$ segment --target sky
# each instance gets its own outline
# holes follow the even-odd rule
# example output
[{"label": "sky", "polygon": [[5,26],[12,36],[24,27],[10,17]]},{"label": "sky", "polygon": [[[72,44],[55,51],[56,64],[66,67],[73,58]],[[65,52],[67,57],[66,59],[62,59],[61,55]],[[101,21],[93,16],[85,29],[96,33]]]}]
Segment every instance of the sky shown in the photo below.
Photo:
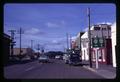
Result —
[{"label": "sky", "polygon": [[116,23],[116,6],[113,4],[107,4],[99,3],[89,4],[67,3],[68,4],[62,3],[57,3],[35,4],[17,4],[13,3],[15,4],[5,4],[4,7],[4,33],[10,35],[10,31],[9,33],[8,30],[16,30],[15,35],[16,46],[14,47],[19,47],[19,34],[18,32],[21,27],[23,31],[22,38],[22,47],[27,48],[27,47],[31,47],[31,40],[33,40],[33,47],[36,52],[37,44],[39,44],[45,48],[45,51],[63,51],[67,46],[67,39],[66,34],[67,32],[70,38],[70,35],[72,39],[76,39],[75,38],[80,31],[86,31],[87,26],[88,28],[88,22],[87,9],[89,6],[91,13],[90,11],[91,17],[91,25],[104,23],[113,24],[115,21]]}]

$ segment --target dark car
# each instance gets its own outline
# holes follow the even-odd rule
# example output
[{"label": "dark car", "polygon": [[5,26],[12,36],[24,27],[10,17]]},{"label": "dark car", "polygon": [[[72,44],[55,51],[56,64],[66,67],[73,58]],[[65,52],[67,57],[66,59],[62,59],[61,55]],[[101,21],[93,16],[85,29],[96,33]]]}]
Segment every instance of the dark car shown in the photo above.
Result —
[{"label": "dark car", "polygon": [[69,64],[72,65],[79,65],[81,62],[79,54],[71,53],[73,54],[70,54],[69,60]]}]

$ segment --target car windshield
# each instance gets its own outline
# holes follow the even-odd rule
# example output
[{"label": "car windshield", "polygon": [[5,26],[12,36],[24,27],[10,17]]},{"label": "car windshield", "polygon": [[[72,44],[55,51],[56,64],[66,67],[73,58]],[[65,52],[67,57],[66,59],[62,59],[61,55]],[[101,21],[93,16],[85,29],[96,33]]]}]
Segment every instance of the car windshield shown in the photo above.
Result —
[{"label": "car windshield", "polygon": [[41,56],[38,58],[49,58],[46,56]]},{"label": "car windshield", "polygon": [[70,59],[74,61],[78,61],[79,59],[79,55],[77,54],[71,54]]}]

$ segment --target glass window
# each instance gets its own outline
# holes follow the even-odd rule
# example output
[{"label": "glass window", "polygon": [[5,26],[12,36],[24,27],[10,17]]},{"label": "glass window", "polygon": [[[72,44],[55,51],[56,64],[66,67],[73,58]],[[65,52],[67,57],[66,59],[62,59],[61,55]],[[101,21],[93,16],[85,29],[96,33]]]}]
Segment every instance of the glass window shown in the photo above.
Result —
[{"label": "glass window", "polygon": [[107,30],[111,30],[111,27],[110,26],[106,27],[109,29]]},{"label": "glass window", "polygon": [[100,27],[94,27],[94,30],[100,30]]},{"label": "glass window", "polygon": [[106,30],[106,28],[102,28],[102,30]]}]

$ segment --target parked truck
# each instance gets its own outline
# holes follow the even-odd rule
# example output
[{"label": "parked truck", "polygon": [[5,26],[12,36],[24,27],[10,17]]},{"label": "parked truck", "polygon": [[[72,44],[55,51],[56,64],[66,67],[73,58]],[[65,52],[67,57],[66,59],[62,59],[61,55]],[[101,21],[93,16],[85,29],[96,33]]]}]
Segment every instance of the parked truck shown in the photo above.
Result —
[{"label": "parked truck", "polygon": [[69,50],[65,55],[64,53],[64,60],[66,64],[72,65],[76,65],[81,64],[82,61],[80,51],[79,49],[73,49]]}]

